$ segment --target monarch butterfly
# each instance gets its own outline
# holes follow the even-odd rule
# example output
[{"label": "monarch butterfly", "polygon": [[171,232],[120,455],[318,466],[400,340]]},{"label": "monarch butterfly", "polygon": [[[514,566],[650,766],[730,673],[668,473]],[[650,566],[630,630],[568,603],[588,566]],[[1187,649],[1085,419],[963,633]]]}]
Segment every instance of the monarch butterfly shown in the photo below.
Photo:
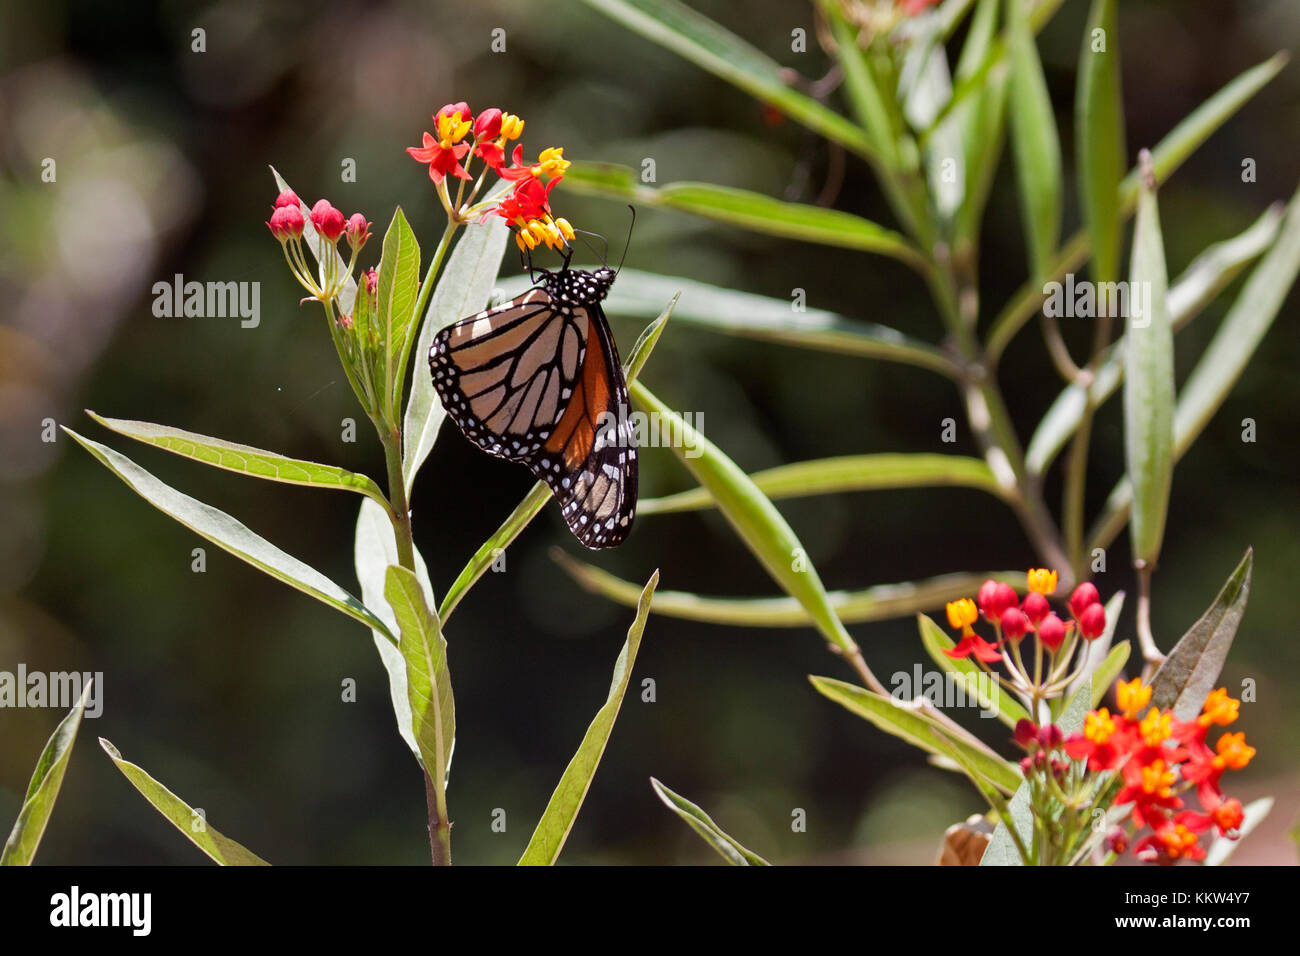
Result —
[{"label": "monarch butterfly", "polygon": [[637,454],[633,430],[627,416],[628,389],[616,345],[601,305],[617,274],[606,266],[593,272],[568,268],[568,257],[559,271],[540,270],[542,282],[516,298],[446,327],[436,335],[428,356],[434,385],[448,414],[470,441],[489,454],[522,463],[553,490],[570,531],[589,549],[619,546],[631,528],[637,499]]}]

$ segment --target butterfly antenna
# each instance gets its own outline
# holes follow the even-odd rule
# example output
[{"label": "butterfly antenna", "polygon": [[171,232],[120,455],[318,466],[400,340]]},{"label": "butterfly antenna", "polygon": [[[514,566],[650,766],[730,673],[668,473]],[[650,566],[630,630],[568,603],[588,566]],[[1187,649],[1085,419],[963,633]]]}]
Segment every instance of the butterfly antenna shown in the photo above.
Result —
[{"label": "butterfly antenna", "polygon": [[619,264],[615,271],[615,276],[619,273],[625,261],[628,250],[630,246],[630,240],[635,225],[636,217],[636,210],[630,203],[628,207],[631,213],[631,221],[623,253],[620,259]]},{"label": "butterfly antenna", "polygon": [[602,242],[602,252],[598,253],[594,246],[584,238],[582,241],[591,250],[593,254],[600,258],[603,264],[607,264],[608,252],[608,244],[606,239],[599,234],[585,230],[575,228],[574,232],[583,236],[589,236],[598,239]]}]

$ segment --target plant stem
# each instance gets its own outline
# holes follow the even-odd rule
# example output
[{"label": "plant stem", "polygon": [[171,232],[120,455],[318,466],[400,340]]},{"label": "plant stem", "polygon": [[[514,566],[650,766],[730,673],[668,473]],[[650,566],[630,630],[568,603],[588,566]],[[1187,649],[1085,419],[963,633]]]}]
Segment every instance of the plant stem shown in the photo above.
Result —
[{"label": "plant stem", "polygon": [[1146,562],[1135,562],[1138,580],[1138,595],[1136,628],[1140,644],[1146,664],[1143,674],[1143,681],[1148,683],[1152,672],[1165,660],[1164,656],[1159,650],[1155,642],[1150,623],[1150,598],[1152,565]]},{"label": "plant stem", "polygon": [[432,779],[426,768],[424,773],[426,790],[432,863],[435,866],[451,866],[450,833],[450,823],[447,818],[444,799],[444,805],[439,807],[436,790]]}]

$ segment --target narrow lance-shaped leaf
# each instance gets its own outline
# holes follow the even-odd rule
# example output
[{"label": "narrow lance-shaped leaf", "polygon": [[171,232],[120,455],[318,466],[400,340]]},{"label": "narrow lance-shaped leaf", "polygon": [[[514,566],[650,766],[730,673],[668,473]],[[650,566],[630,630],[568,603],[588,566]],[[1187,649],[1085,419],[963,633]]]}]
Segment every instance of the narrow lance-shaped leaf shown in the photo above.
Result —
[{"label": "narrow lance-shaped leaf", "polygon": [[[1239,235],[1212,245],[1203,251],[1170,286],[1166,298],[1172,330],[1177,333],[1201,312],[1247,265],[1265,252],[1278,236],[1285,205],[1276,203]],[[1064,388],[1038,425],[1026,451],[1026,465],[1032,474],[1043,475],[1076,429],[1083,415],[1087,398],[1083,386],[1072,384]],[[1090,388],[1094,408],[1098,407],[1114,394],[1123,378],[1124,345],[1122,337],[1111,348],[1099,367]],[[1174,439],[1177,447],[1177,423]]]},{"label": "narrow lance-shaped leaf", "polygon": [[183,835],[215,862],[224,866],[267,866],[267,862],[238,843],[226,837],[210,825],[202,811],[196,810],[137,765],[126,760],[111,742],[101,737],[99,742],[104,751],[127,779],[156,810]]},{"label": "narrow lance-shaped leaf", "polygon": [[[912,487],[970,487],[1003,498],[1005,492],[984,460],[964,456],[932,454],[893,454],[884,453],[823,459],[784,465],[753,473],[750,477],[761,491],[771,499],[813,496],[832,493]],[[698,510],[712,507],[717,503],[704,488],[696,488],[659,498],[645,499],[638,503],[638,515],[646,515]]]},{"label": "narrow lance-shaped leaf", "polygon": [[[990,578],[1024,589],[1024,572],[993,572],[981,575],[961,573],[942,575],[913,582],[882,584],[860,590],[826,592],[830,605],[843,623],[852,624],[884,620],[942,607],[947,602],[975,592],[983,581]],[[659,590],[652,611],[669,617],[746,627],[814,627],[816,622],[809,610],[794,597],[734,598],[706,596],[688,592]],[[556,547],[550,554],[582,588],[627,606],[635,606],[640,587],[601,569],[576,559]]]},{"label": "narrow lance-shaped leaf", "polygon": [[[1184,385],[1174,418],[1174,455],[1179,458],[1187,451],[1224,401],[1274,321],[1300,269],[1300,192],[1291,202],[1277,241],[1251,274],[1209,345]],[[1132,503],[1132,486],[1125,479],[1113,490],[1091,536],[1094,546],[1106,546],[1123,527]]]},{"label": "narrow lance-shaped leaf", "polygon": [[966,740],[946,737],[951,728],[943,726],[944,736],[936,734],[936,720],[916,708],[850,683],[812,675],[809,680],[820,693],[883,730],[933,754],[946,755],[950,746],[958,750],[970,763],[985,782],[1008,793],[1016,789],[1022,778],[1017,768],[991,752],[987,747],[974,745]]},{"label": "narrow lance-shaped leaf", "polygon": [[[1134,234],[1130,276],[1130,311],[1125,338],[1124,418],[1127,477],[1136,491],[1131,533],[1134,564],[1153,566],[1159,554],[1166,519],[1173,469],[1173,427],[1174,405],[1173,342],[1166,302],[1167,278],[1154,177],[1149,176],[1140,198]],[[1150,157],[1144,152],[1144,161],[1149,167]]]},{"label": "narrow lance-shaped leaf", "polygon": [[254,567],[377,631],[388,634],[388,629],[378,617],[352,595],[319,572],[273,545],[230,516],[172,488],[126,457],[65,427],[65,431],[150,504],[201,536]]},{"label": "narrow lance-shaped leaf", "polygon": [[632,397],[667,425],[670,434],[681,438],[674,446],[674,451],[696,478],[716,498],[720,510],[746,545],[778,584],[806,608],[827,640],[845,653],[858,654],[858,648],[831,606],[825,590],[800,541],[781,514],[737,465],[706,438],[637,381],[630,385]]},{"label": "narrow lance-shaped leaf", "polygon": [[400,207],[398,207],[384,238],[378,273],[377,300],[374,321],[380,331],[384,345],[384,366],[385,398],[387,409],[391,412],[395,409],[403,389],[406,358],[409,354],[412,329],[412,313],[418,290],[420,259],[419,245]]},{"label": "narrow lance-shaped leaf", "polygon": [[97,422],[118,433],[145,443],[154,445],[189,459],[234,472],[288,484],[355,491],[372,499],[387,510],[388,502],[378,485],[369,477],[337,467],[288,457],[272,452],[154,423],[107,418],[87,409],[87,414]]},{"label": "narrow lance-shaped leaf", "polygon": [[770,866],[767,860],[749,850],[727,834],[698,806],[682,797],[653,777],[649,780],[656,796],[671,810],[683,820],[714,850],[731,865],[742,866]]},{"label": "narrow lance-shaped leaf", "polygon": [[[551,491],[544,481],[538,480],[525,497],[498,529],[475,553],[449,589],[439,610],[440,617],[445,622],[459,602],[493,562],[540,512],[551,497]],[[649,358],[677,304],[675,293],[653,322],[644,330],[631,351],[624,368],[628,382],[634,381]]]},{"label": "narrow lance-shaped leaf", "polygon": [[510,230],[500,218],[494,216],[484,223],[468,225],[444,265],[418,333],[418,342],[415,347],[416,365],[403,422],[403,454],[402,471],[409,499],[416,474],[433,447],[445,414],[433,385],[427,364],[427,357],[435,335],[444,327],[483,309],[487,303],[497,276]]},{"label": "narrow lance-shaped leaf", "polygon": [[[624,267],[605,304],[607,313],[648,319],[658,314],[665,300],[680,293],[681,299],[674,312],[675,321],[712,331],[819,350],[899,362],[925,368],[959,380],[963,371],[943,350],[879,324],[860,321],[815,308],[795,313],[789,301],[728,289],[684,278],[658,275]],[[504,282],[507,293],[514,294],[527,288],[526,276]]]},{"label": "narrow lance-shaped leaf", "polygon": [[1096,282],[1112,282],[1119,278],[1120,211],[1115,198],[1126,164],[1121,86],[1118,20],[1118,0],[1093,0],[1081,48],[1075,109],[1075,136],[1081,203],[1092,246],[1092,275]]},{"label": "narrow lance-shaped leaf", "polygon": [[785,71],[780,64],[721,26],[676,0],[585,0],[589,5],[650,40],[661,45],[755,97],[774,106],[793,120],[867,158],[874,158],[875,153],[868,135],[860,128],[820,102],[793,89],[785,80]]},{"label": "narrow lance-shaped leaf", "polygon": [[607,745],[629,683],[659,575],[656,569],[645,586],[638,603],[637,612],[615,666],[607,700],[594,717],[577,751],[566,768],[520,860],[518,865],[550,865],[555,862],[569,835]]},{"label": "narrow lance-shaped leaf", "polygon": [[[1009,71],[1007,64],[999,63],[990,70],[981,87],[954,114],[960,122],[965,180],[962,202],[954,221],[955,251],[958,256],[971,255],[977,246],[981,220],[1004,146],[1006,121],[1006,106]],[[987,54],[993,42],[1001,0],[979,0],[954,76],[959,84],[971,76]]]},{"label": "narrow lance-shaped leaf", "polygon": [[447,663],[447,646],[436,614],[427,600],[422,583],[415,572],[394,564],[387,569],[384,593],[397,621],[400,635],[399,649],[405,661],[409,704],[412,718],[412,727],[425,770],[433,782],[435,807],[444,826],[448,821],[445,794],[446,777],[450,765],[455,736],[455,706]]},{"label": "narrow lance-shaped leaf", "polygon": [[1253,563],[1253,549],[1248,551],[1226,582],[1213,603],[1172,649],[1152,679],[1152,705],[1160,709],[1173,709],[1176,719],[1188,722],[1199,714],[1208,695],[1214,689],[1242,619],[1249,595]]},{"label": "narrow lance-shaped leaf", "polygon": [[16,821],[0,854],[0,865],[30,866],[39,846],[58,796],[81,720],[91,696],[94,682],[92,678],[85,683],[77,703],[60,722],[44,747],[32,776]]},{"label": "narrow lance-shaped leaf", "polygon": [[[399,632],[397,621],[384,595],[388,566],[399,563],[396,540],[392,523],[386,514],[372,502],[364,501],[360,509],[354,538],[354,565],[360,587],[362,602],[384,622],[386,631],[372,630],[373,640],[388,677],[391,701],[399,733],[422,767],[423,759],[414,732],[414,724],[411,713],[405,659],[392,636]],[[429,605],[435,605],[433,589],[424,560],[418,549],[414,549],[416,569]]]},{"label": "narrow lance-shaped leaf", "polygon": [[1010,89],[1011,125],[1022,216],[1026,232],[1031,274],[1038,277],[1047,274],[1059,238],[1062,200],[1062,183],[1060,143],[1051,102],[1034,38],[1022,0],[1007,0],[1009,44],[1011,68]]},{"label": "narrow lance-shaped leaf", "polygon": [[[1152,151],[1152,166],[1158,183],[1164,183],[1203,142],[1229,119],[1283,68],[1288,58],[1284,52],[1242,73],[1195,109],[1162,139]],[[987,352],[995,361],[1026,321],[1038,311],[1045,296],[1044,279],[1059,278],[1085,262],[1090,251],[1090,243],[1085,229],[1068,239],[1056,255],[1047,276],[1032,276],[1013,296],[995,320],[988,336]],[[1123,217],[1131,215],[1136,206],[1139,189],[1138,170],[1131,170],[1121,184],[1118,198]]]},{"label": "narrow lance-shaped leaf", "polygon": [[752,191],[698,182],[679,182],[656,188],[642,185],[634,170],[629,167],[606,164],[575,163],[566,173],[565,185],[569,190],[633,201],[642,206],[666,208],[769,235],[874,253],[898,259],[924,274],[928,268],[924,256],[903,235],[860,216],[816,205],[779,200]]}]

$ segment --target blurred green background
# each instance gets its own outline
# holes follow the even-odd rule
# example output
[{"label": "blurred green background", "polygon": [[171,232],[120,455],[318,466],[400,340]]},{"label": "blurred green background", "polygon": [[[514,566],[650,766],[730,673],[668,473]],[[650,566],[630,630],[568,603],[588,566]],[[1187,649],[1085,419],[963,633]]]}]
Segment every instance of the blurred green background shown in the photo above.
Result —
[{"label": "blurred green background", "polygon": [[[429,250],[443,219],[424,169],[404,154],[445,101],[502,107],[526,118],[526,149],[562,144],[570,158],[656,163],[659,183],[696,178],[814,202],[835,175],[827,146],[719,81],[575,2],[103,4],[55,0],[0,8],[0,670],[103,670],[105,715],[84,725],[38,863],[197,863],[203,858],[138,796],[94,744],[101,734],[256,853],[278,864],[426,863],[425,806],[419,770],[395,732],[385,677],[369,636],[359,626],[208,545],[206,573],[190,571],[195,536],[150,507],[67,439],[39,441],[47,416],[122,449],[177,488],[220,507],[350,589],[357,498],[242,479],[105,435],[81,410],[153,420],[382,476],[381,451],[362,417],[355,445],[340,442],[340,419],[359,416],[317,312],[304,307],[267,228],[274,164],[309,202],[321,195],[384,226],[399,203]],[[982,806],[965,783],[812,692],[804,675],[851,676],[811,629],[733,630],[651,617],[635,676],[656,679],[657,703],[630,696],[563,858],[566,862],[708,862],[712,854],[651,795],[650,774],[695,801],[749,847],[779,861],[931,863],[943,829]],[[1300,552],[1298,330],[1294,292],[1243,379],[1175,474],[1171,520],[1155,589],[1154,626],[1166,648],[1201,613],[1248,545],[1256,548],[1255,588],[1224,680],[1234,693],[1248,677],[1258,687],[1239,724],[1260,754],[1232,792],[1280,797],[1271,821],[1238,853],[1238,861],[1295,862],[1284,832],[1297,814],[1300,651],[1295,636]],[[506,573],[485,575],[447,628],[460,731],[449,792],[458,863],[513,863],[599,703],[632,613],[582,592],[546,555],[552,545],[581,553],[551,506],[509,551]],[[942,418],[964,419],[955,389],[925,371],[749,342],[670,325],[644,376],[665,402],[702,415],[703,430],[747,470],[839,453],[955,450],[938,442]],[[1037,562],[1010,512],[976,492],[958,489],[861,494],[781,503],[829,588],[857,588],[951,571],[1021,568]],[[916,275],[889,259],[759,237],[665,212],[641,211],[628,264],[783,298],[800,286],[810,303],[939,341],[940,324]],[[1120,11],[1128,144],[1133,156],[1241,70],[1300,42],[1300,10],[1292,0],[1128,0]],[[1235,234],[1300,181],[1300,67],[1293,64],[1188,162],[1160,194],[1172,275],[1210,242]],[[439,594],[532,484],[525,470],[479,455],[448,425],[415,489],[416,534]],[[660,567],[663,587],[720,595],[768,595],[776,588],[716,513],[642,518],[628,544],[594,561],[638,582]],[[260,281],[262,325],[243,330],[236,319],[156,319],[149,288],[179,272],[189,280]],[[814,25],[806,2],[692,3],[810,79],[826,72],[823,52],[790,53],[790,30]],[[1010,160],[1005,156],[984,227],[984,303],[995,309],[1026,275]],[[56,710],[0,710],[0,826],[9,827]],[[1009,350],[1000,377],[1023,438],[1060,387],[1032,327]],[[1070,165],[1074,67],[1087,4],[1069,0],[1039,39]],[[910,619],[850,628],[883,678],[924,658]],[[1091,466],[1090,515],[1124,469],[1117,400],[1099,418]],[[559,189],[557,211],[621,248],[627,209]],[[850,157],[834,205],[894,226],[865,166]],[[643,496],[691,485],[671,451],[654,449],[642,461]],[[1180,376],[1202,351],[1239,282],[1177,339]],[[1104,596],[1133,585],[1123,536],[1098,583]],[[625,351],[643,324],[613,317]],[[340,702],[340,681],[358,682],[358,702]],[[1240,441],[1244,417],[1258,421],[1257,443]],[[43,158],[57,160],[57,182],[41,183]],[[807,833],[790,832],[793,809],[807,811]],[[356,159],[357,182],[340,182],[343,159]],[[1240,181],[1245,157],[1257,159],[1257,182]],[[206,53],[190,52],[193,28],[206,30]],[[506,52],[490,52],[492,29],[506,30]],[[494,809],[506,810],[506,833],[490,829]],[[1131,601],[1118,635],[1132,637]],[[1079,222],[1072,194],[1066,231]],[[1046,493],[1059,506],[1056,471]]]}]

